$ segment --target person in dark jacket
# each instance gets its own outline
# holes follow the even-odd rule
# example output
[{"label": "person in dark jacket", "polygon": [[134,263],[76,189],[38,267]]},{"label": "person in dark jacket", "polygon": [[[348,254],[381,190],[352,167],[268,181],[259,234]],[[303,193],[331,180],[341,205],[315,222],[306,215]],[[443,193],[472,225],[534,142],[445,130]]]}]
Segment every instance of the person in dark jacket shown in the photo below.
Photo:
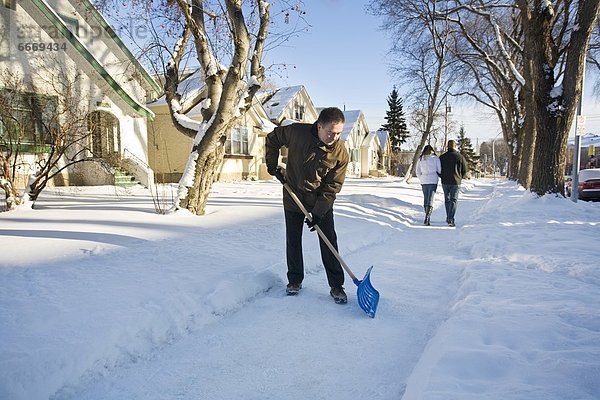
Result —
[{"label": "person in dark jacket", "polygon": [[[277,127],[266,137],[266,163],[268,172],[275,177],[283,184],[287,182],[311,216],[311,220],[305,217],[302,211],[293,200],[287,190],[283,189],[283,200],[286,229],[286,255],[288,270],[287,274],[288,282],[286,293],[295,296],[301,289],[304,276],[302,241],[303,223],[313,230],[317,224],[337,251],[338,247],[334,223],[333,204],[344,183],[349,157],[343,142],[339,140],[343,129],[345,120],[343,112],[339,108],[331,107],[322,110],[316,122],[312,124],[300,123]],[[344,272],[338,260],[319,236],[321,256],[330,288],[330,294],[336,303],[345,304],[348,300],[343,287],[344,281]],[[285,169],[278,165],[280,150],[284,145],[288,149],[287,160]]]},{"label": "person in dark jacket", "polygon": [[448,150],[440,156],[441,168],[441,181],[444,194],[446,214],[447,216],[446,221],[450,227],[455,227],[455,216],[459,192],[462,179],[466,177],[467,173],[467,164],[465,159],[460,152],[456,150],[456,144],[454,140],[449,140],[447,144]]}]

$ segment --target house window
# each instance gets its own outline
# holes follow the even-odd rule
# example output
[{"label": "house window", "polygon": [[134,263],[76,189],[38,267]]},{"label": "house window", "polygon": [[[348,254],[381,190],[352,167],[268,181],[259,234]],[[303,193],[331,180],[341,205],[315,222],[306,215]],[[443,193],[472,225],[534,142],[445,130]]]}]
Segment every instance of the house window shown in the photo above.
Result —
[{"label": "house window", "polygon": [[2,0],[4,7],[14,10],[16,10],[16,0]]},{"label": "house window", "polygon": [[305,106],[296,104],[295,111],[295,120],[300,121],[302,121],[304,118],[305,110]]},{"label": "house window", "polygon": [[52,143],[52,131],[57,129],[57,98],[54,96],[48,96],[32,93],[25,93],[7,89],[0,90],[1,101],[3,108],[0,114],[0,140],[6,143],[39,145]]},{"label": "house window", "polygon": [[244,126],[239,126],[228,132],[227,137],[225,144],[225,154],[241,154],[245,155],[249,154],[248,147],[248,128]]}]

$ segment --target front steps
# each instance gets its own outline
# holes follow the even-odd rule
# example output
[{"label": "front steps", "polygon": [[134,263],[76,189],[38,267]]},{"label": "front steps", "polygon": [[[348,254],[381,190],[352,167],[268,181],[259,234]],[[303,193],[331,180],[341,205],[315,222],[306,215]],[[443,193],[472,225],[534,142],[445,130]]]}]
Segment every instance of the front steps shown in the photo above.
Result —
[{"label": "front steps", "polygon": [[131,187],[140,184],[135,177],[124,170],[115,166],[114,173],[114,182],[115,186],[124,187]]}]

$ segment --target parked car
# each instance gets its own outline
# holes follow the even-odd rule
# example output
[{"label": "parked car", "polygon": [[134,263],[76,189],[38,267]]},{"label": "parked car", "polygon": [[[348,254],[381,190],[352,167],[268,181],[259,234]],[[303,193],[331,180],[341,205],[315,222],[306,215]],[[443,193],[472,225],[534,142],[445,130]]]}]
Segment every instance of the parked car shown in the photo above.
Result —
[{"label": "parked car", "polygon": [[[579,171],[578,180],[578,198],[582,200],[600,200],[600,168],[594,168],[590,169],[584,169]],[[567,196],[570,197],[572,190],[572,178],[568,177],[565,182],[565,191]]]}]

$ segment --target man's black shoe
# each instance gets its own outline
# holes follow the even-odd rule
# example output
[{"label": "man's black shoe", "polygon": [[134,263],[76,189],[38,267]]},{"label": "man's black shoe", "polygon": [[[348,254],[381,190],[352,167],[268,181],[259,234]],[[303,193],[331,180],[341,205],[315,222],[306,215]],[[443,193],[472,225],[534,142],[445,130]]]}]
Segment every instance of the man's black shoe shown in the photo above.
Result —
[{"label": "man's black shoe", "polygon": [[343,287],[332,287],[330,291],[330,294],[333,298],[336,304],[343,304],[347,303],[347,296],[345,292]]},{"label": "man's black shoe", "polygon": [[291,283],[287,285],[286,289],[286,293],[288,296],[297,295],[302,288],[302,284],[300,283]]}]

